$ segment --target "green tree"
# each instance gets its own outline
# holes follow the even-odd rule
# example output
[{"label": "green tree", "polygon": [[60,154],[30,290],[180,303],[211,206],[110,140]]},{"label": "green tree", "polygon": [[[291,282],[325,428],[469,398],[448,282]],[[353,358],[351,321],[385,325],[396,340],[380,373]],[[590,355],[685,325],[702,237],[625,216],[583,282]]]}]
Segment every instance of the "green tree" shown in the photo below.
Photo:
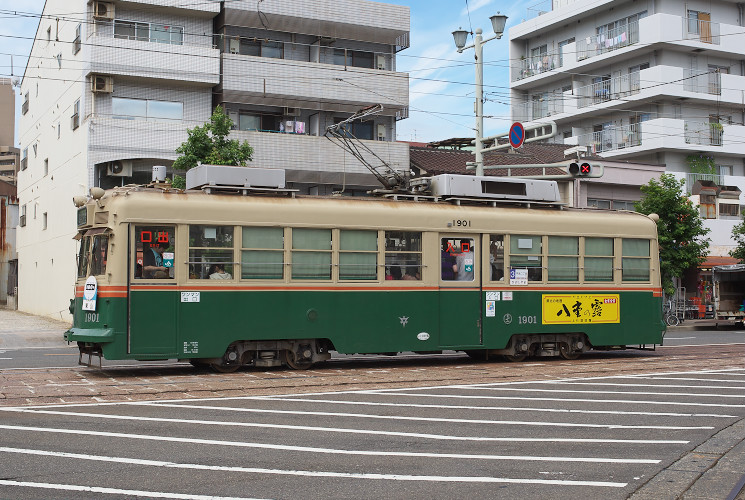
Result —
[{"label": "green tree", "polygon": [[[222,106],[217,106],[208,122],[203,125],[187,130],[188,139],[175,150],[180,155],[173,164],[173,170],[186,171],[200,164],[245,166],[247,161],[252,161],[253,149],[245,140],[242,144],[238,139],[227,139],[233,124],[232,120],[224,113]],[[183,177],[174,175],[174,187],[182,187]]]},{"label": "green tree", "polygon": [[685,271],[702,263],[708,253],[709,239],[704,237],[710,232],[703,225],[703,221],[698,212],[689,199],[683,196],[684,180],[677,180],[672,174],[663,174],[658,181],[654,179],[640,188],[644,196],[642,200],[635,203],[635,210],[644,214],[656,213],[660,216],[657,223],[660,252],[660,265],[663,289],[671,295],[675,291],[673,278],[682,276]]},{"label": "green tree", "polygon": [[[745,263],[745,219],[741,223],[734,226],[732,232],[732,239],[736,242],[736,246],[734,250],[730,251],[730,256],[731,256],[737,259],[742,263]],[[745,211],[743,211],[743,216],[745,216]]]}]

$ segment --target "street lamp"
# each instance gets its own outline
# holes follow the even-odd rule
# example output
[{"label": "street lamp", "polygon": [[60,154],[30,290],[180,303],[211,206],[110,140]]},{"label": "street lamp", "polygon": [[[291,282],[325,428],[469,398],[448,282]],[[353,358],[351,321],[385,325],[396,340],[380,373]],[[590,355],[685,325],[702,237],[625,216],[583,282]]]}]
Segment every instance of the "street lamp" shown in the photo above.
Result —
[{"label": "street lamp", "polygon": [[475,104],[476,120],[476,129],[475,152],[476,175],[482,177],[483,173],[483,61],[483,44],[495,39],[500,39],[504,32],[507,16],[498,13],[490,18],[495,35],[485,40],[482,39],[482,29],[477,28],[475,32],[474,44],[465,46],[469,32],[465,30],[461,29],[452,32],[455,44],[459,53],[471,48],[475,48],[475,59],[476,77],[475,81],[476,89],[476,100]]}]

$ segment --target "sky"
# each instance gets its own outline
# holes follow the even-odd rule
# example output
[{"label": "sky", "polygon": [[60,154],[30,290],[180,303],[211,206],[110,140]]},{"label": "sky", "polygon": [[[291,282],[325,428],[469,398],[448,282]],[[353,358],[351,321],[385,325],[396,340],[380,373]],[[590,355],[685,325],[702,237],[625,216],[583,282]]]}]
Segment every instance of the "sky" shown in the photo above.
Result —
[{"label": "sky", "polygon": [[[481,27],[485,38],[491,37],[493,33],[489,17],[499,12],[508,16],[506,31],[526,18],[528,7],[541,2],[537,0],[387,0],[384,2],[410,7],[410,47],[397,54],[397,71],[408,72],[410,79],[409,118],[398,122],[397,140],[427,142],[456,137],[473,137],[475,133],[474,101],[475,83],[474,50],[470,49],[458,55],[451,33],[459,27],[471,32]],[[0,77],[22,76],[38,23],[38,16],[42,11],[45,0],[0,0]],[[491,41],[484,45],[484,136],[507,132],[510,126],[509,111],[508,39],[506,34],[502,39]],[[20,112],[20,96],[16,95],[16,105]],[[468,45],[473,44],[473,38],[469,37]]]}]

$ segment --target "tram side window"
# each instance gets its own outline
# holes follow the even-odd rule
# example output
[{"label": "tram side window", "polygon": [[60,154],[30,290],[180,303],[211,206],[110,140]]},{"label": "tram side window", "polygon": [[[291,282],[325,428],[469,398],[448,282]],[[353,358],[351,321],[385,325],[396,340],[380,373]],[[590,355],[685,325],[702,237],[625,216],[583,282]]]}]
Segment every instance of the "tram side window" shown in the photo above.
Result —
[{"label": "tram side window", "polygon": [[266,279],[275,280],[284,278],[284,229],[277,227],[242,227],[241,274],[241,279]]},{"label": "tram side window", "polygon": [[475,258],[474,240],[471,238],[459,238],[447,237],[441,239],[441,266],[442,280],[467,281],[474,281],[474,273]]},{"label": "tram side window", "polygon": [[613,260],[614,254],[614,242],[613,238],[599,238],[585,237],[584,278],[586,282],[610,282],[614,280]]},{"label": "tram side window", "polygon": [[627,239],[625,237],[622,241],[622,281],[647,282],[650,280],[650,240],[642,239]]},{"label": "tram side window", "polygon": [[394,231],[385,231],[385,280],[416,280],[418,281],[422,279],[422,232]]},{"label": "tram side window", "polygon": [[107,261],[108,247],[108,235],[97,235],[93,237],[93,243],[91,253],[91,260],[90,275],[100,275],[105,274]]},{"label": "tram side window", "polygon": [[292,233],[292,244],[291,275],[293,280],[331,280],[332,246],[332,229],[293,228]]},{"label": "tram side window", "polygon": [[339,280],[377,280],[377,266],[378,244],[377,231],[361,230],[340,230],[340,237],[339,260]]},{"label": "tram side window", "polygon": [[554,236],[548,236],[548,281],[564,281],[575,282],[579,280],[579,237]]},{"label": "tram side window", "polygon": [[134,266],[136,279],[172,279],[174,275],[175,236],[174,228],[169,226],[135,226],[135,239]]},{"label": "tram side window", "polygon": [[84,278],[87,277],[88,267],[89,250],[90,242],[90,237],[84,237],[81,241],[80,251],[78,257],[78,272],[77,276],[80,278]]},{"label": "tram side window", "polygon": [[490,254],[489,256],[491,272],[491,281],[503,281],[505,276],[504,267],[505,262],[504,253],[504,235],[491,235],[489,248]]},{"label": "tram side window", "polygon": [[510,269],[527,269],[529,281],[543,281],[542,256],[542,237],[535,235],[512,235],[510,238]]},{"label": "tram side window", "polygon": [[233,267],[234,257],[233,253],[234,237],[234,226],[189,225],[189,279],[233,279]]}]

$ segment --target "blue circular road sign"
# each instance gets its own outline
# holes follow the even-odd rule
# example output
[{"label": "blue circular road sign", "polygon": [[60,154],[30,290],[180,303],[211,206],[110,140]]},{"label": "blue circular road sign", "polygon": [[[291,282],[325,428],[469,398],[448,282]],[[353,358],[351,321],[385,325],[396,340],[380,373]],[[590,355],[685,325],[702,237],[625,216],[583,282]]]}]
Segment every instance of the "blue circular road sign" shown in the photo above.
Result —
[{"label": "blue circular road sign", "polygon": [[514,122],[509,131],[509,140],[510,144],[513,148],[517,148],[521,147],[524,141],[525,137],[525,133],[523,125],[519,122]]}]

